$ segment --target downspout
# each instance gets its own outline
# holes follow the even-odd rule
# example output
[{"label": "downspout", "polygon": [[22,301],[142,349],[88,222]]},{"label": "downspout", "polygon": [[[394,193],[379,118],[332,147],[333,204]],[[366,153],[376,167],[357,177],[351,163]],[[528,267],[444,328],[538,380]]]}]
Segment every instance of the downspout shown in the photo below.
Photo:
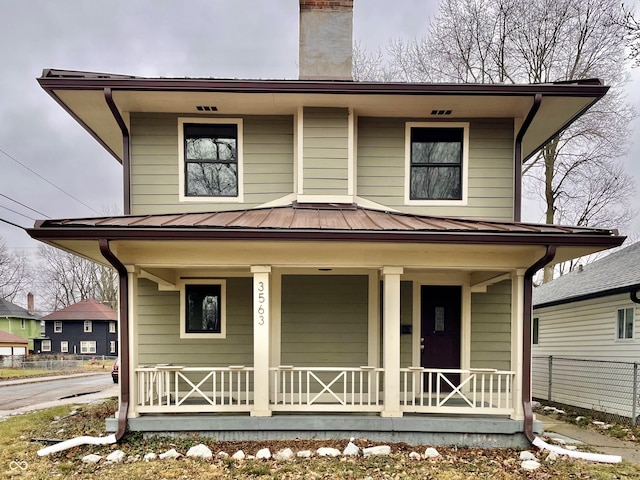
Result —
[{"label": "downspout", "polygon": [[570,450],[547,443],[539,437],[535,436],[533,432],[533,414],[531,402],[532,393],[531,388],[532,322],[532,299],[533,277],[537,271],[549,264],[555,258],[556,250],[556,245],[547,245],[545,254],[536,262],[526,270],[524,277],[523,348],[523,375],[522,398],[524,413],[524,432],[527,439],[535,446],[541,450],[547,450],[574,458],[579,458],[591,461],[605,463],[620,463],[622,460],[621,456],[600,454]]},{"label": "downspout", "polygon": [[130,398],[129,381],[129,320],[128,315],[129,311],[128,300],[128,274],[126,268],[115,255],[111,250],[107,239],[99,239],[99,245],[100,251],[106,260],[116,269],[119,279],[119,293],[120,343],[119,347],[120,363],[120,369],[119,373],[121,394],[118,419],[118,427],[115,435],[117,442],[125,435],[127,424],[127,416]]},{"label": "downspout", "polygon": [[524,276],[523,335],[523,366],[522,399],[524,410],[524,433],[528,440],[533,443],[535,436],[533,432],[533,413],[531,403],[531,365],[532,345],[531,341],[532,329],[532,300],[533,278],[536,272],[550,263],[555,256],[556,250],[556,245],[547,245],[545,254],[540,259],[527,269]]},{"label": "downspout", "polygon": [[130,190],[131,178],[130,179],[131,169],[130,138],[128,128],[117,107],[114,100],[111,88],[104,88],[104,92],[105,100],[112,114],[122,133],[123,143],[123,156],[122,160],[123,166],[123,183],[124,205],[124,214],[128,216],[131,212],[131,194]]},{"label": "downspout", "polygon": [[533,104],[516,137],[515,144],[515,156],[514,189],[514,222],[521,222],[522,197],[522,140],[539,109],[542,99],[542,94],[535,94]]}]

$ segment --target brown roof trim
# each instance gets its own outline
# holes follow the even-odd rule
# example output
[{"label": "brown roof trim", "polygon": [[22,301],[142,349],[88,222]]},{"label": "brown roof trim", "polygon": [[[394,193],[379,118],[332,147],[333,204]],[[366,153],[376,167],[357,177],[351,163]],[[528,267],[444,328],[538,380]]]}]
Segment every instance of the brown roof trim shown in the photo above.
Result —
[{"label": "brown roof trim", "polygon": [[388,231],[317,230],[291,230],[251,228],[245,229],[204,228],[200,229],[184,228],[147,228],[141,229],[122,227],[105,228],[85,227],[46,227],[42,228],[27,229],[27,233],[33,238],[39,240],[96,240],[102,238],[113,240],[229,240],[256,241],[312,241],[412,243],[432,243],[506,245],[546,245],[550,244],[572,246],[603,246],[612,247],[621,245],[626,237],[602,233],[489,233],[470,232]]},{"label": "brown roof trim", "polygon": [[56,89],[93,90],[106,88],[145,91],[208,91],[250,93],[299,93],[344,94],[394,94],[405,95],[409,94],[470,95],[534,95],[540,93],[547,95],[594,96],[601,97],[610,89],[597,79],[577,80],[573,82],[544,83],[536,84],[479,84],[461,83],[451,84],[384,82],[324,81],[290,80],[255,80],[196,78],[152,78],[46,69],[37,80],[45,90]]}]

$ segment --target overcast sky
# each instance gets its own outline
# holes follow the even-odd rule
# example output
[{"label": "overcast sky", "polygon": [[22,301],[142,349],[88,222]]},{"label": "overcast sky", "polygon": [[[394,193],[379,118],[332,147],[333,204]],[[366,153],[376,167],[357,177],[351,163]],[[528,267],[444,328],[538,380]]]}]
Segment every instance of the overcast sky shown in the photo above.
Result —
[{"label": "overcast sky", "polygon": [[[95,215],[105,209],[122,211],[121,165],[112,157],[41,89],[35,80],[45,67],[151,76],[181,76],[264,79],[297,78],[298,38],[298,0],[0,0],[0,193],[41,212],[37,214],[0,196],[0,217],[24,226],[33,226],[33,220],[7,211],[6,206],[33,218],[63,218]],[[437,1],[430,0],[356,0],[354,11],[354,39],[368,50],[383,48],[391,38],[415,39],[426,35],[429,16],[435,13]],[[34,252],[38,244],[19,229],[0,223],[0,234],[11,248],[24,248]],[[635,146],[625,162],[640,186],[640,121],[636,121],[634,130]],[[635,88],[629,88],[629,96],[640,112],[640,72],[637,68],[633,74]],[[17,163],[14,158],[81,201],[72,199]],[[626,233],[640,235],[640,219]],[[534,214],[529,214],[528,221],[542,221]],[[634,207],[640,207],[637,195]]]}]

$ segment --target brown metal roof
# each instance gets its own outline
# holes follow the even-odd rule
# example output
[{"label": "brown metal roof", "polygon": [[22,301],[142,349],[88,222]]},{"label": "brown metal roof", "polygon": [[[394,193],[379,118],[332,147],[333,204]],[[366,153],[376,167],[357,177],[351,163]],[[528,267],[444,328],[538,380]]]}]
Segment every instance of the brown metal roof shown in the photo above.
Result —
[{"label": "brown metal roof", "polygon": [[288,206],[205,213],[118,216],[40,221],[28,233],[36,239],[86,238],[133,239],[225,239],[270,240],[285,239],[399,242],[504,243],[537,244],[549,242],[580,245],[619,245],[624,239],[614,230],[592,228],[437,217],[375,210],[352,205],[306,205],[295,204]]}]

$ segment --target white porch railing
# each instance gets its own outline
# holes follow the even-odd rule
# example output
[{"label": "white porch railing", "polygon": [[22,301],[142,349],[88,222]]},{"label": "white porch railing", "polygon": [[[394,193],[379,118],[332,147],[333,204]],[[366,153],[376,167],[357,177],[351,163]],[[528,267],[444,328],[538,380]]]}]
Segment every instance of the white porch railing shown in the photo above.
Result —
[{"label": "white porch railing", "polygon": [[425,413],[496,414],[512,414],[512,388],[515,372],[509,371],[500,371],[493,369],[432,369],[415,367],[401,369],[401,410],[405,412]]},{"label": "white porch railing", "polygon": [[253,368],[242,366],[216,367],[188,367],[165,365],[160,365],[153,367],[141,367],[136,369],[138,392],[138,413],[201,412],[251,412],[253,403],[252,383],[253,377]]},{"label": "white porch railing", "polygon": [[368,412],[381,411],[383,407],[380,396],[382,369],[366,366],[355,368],[309,367],[280,366],[276,368],[271,368],[272,376],[272,387],[270,407],[272,411],[293,411]]}]

